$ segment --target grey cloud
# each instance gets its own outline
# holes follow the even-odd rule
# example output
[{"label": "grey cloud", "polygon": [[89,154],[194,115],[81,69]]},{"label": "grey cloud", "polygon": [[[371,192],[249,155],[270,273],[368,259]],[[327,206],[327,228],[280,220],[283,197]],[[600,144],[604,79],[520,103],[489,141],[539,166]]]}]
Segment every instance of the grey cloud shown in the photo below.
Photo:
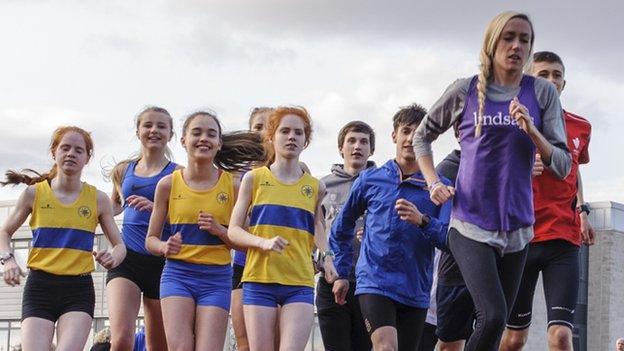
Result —
[{"label": "grey cloud", "polygon": [[148,54],[148,47],[138,38],[131,33],[109,33],[105,34],[92,34],[86,37],[83,43],[83,48],[95,56],[100,55],[103,50],[118,53],[129,54],[133,56],[142,56]]},{"label": "grey cloud", "polygon": [[219,30],[215,30],[214,25],[205,25],[199,24],[187,35],[178,35],[172,39],[172,53],[184,53],[194,64],[205,65],[226,65],[244,62],[249,65],[275,66],[296,59],[297,55],[294,49],[278,42],[267,40],[267,38],[257,36],[252,33],[237,32],[234,28],[229,28],[225,26]]},{"label": "grey cloud", "polygon": [[[324,36],[329,33],[380,33],[400,38],[416,36],[423,32],[439,33],[449,33],[460,36],[473,35],[475,31],[482,32],[488,20],[500,11],[514,9],[526,12],[545,27],[552,29],[551,24],[561,26],[560,37],[570,38],[569,33],[616,29],[620,27],[616,12],[623,7],[618,0],[601,1],[600,6],[589,2],[560,2],[524,1],[521,8],[492,0],[480,1],[476,3],[467,2],[461,3],[444,1],[432,2],[357,0],[344,0],[339,2],[328,0],[307,1],[267,0],[259,2],[253,0],[235,1],[213,2],[198,1],[169,3],[166,8],[169,13],[196,16],[232,24],[237,28],[252,31],[268,31],[272,33],[302,32]],[[575,26],[565,27],[571,21]]]},{"label": "grey cloud", "polygon": [[[441,1],[431,4],[408,1],[236,1],[198,1],[138,2],[75,3],[64,8],[66,27],[54,31],[43,39],[52,46],[46,52],[46,64],[34,51],[7,64],[13,72],[0,86],[3,93],[0,102],[7,106],[28,106],[49,105],[68,106],[82,112],[76,115],[80,125],[94,131],[97,154],[85,179],[99,179],[100,161],[113,156],[119,160],[137,149],[131,118],[145,102],[154,101],[164,105],[173,113],[177,131],[180,125],[179,116],[206,102],[213,106],[228,129],[235,125],[244,125],[249,107],[258,104],[298,103],[310,108],[315,124],[314,140],[303,156],[317,174],[327,173],[330,154],[339,160],[335,144],[337,130],[349,120],[360,119],[370,123],[378,133],[378,150],[375,157],[381,163],[394,152],[389,136],[389,120],[398,107],[414,101],[428,107],[455,77],[474,73],[483,30],[489,19],[504,8],[500,3],[489,0],[472,5]],[[614,1],[595,3],[525,2],[521,4],[534,20],[537,34],[537,48],[557,51],[571,65],[569,83],[563,98],[572,100],[564,105],[595,122],[592,160],[587,179],[601,179],[616,173],[611,151],[621,149],[617,105],[611,102],[622,91],[612,88],[621,81],[620,65],[623,49],[619,43],[620,24],[616,18],[624,6]],[[31,167],[44,170],[52,164],[45,150],[51,129],[18,138],[5,133],[0,141],[0,169]],[[16,37],[16,53],[25,52],[36,33]],[[80,43],[105,52],[82,57]],[[178,160],[184,163],[186,158],[179,145],[177,134],[171,145],[176,145]],[[441,141],[435,157],[442,157],[451,146]],[[128,6],[133,16],[109,17]],[[601,84],[573,76],[581,70]],[[73,15],[84,26],[74,31]],[[47,116],[43,113],[30,116],[33,120]],[[76,41],[75,37],[86,38],[87,43]]]},{"label": "grey cloud", "polygon": [[166,4],[167,11],[181,20],[191,17],[205,19],[205,21],[196,21],[196,25],[224,24],[232,30],[263,35],[271,39],[322,40],[338,37],[374,46],[380,43],[394,42],[417,46],[422,41],[442,40],[475,52],[476,57],[486,23],[497,13],[514,8],[527,13],[532,17],[536,31],[536,48],[542,50],[546,49],[561,51],[566,57],[582,55],[595,64],[597,69],[615,70],[624,54],[624,47],[615,44],[622,29],[620,15],[624,9],[622,1],[609,0],[596,3],[585,1],[563,2],[526,1],[511,5],[492,0],[462,3],[445,1],[432,2],[355,0],[335,1],[326,0],[310,1],[296,1],[280,0],[258,1],[242,1],[212,2],[190,1],[181,6],[179,2]]}]

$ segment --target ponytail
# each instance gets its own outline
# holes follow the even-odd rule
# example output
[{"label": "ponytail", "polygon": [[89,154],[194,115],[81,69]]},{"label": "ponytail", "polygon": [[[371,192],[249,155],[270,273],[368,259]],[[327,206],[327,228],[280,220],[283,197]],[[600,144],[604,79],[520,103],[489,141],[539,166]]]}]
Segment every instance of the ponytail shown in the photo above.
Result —
[{"label": "ponytail", "polygon": [[264,163],[267,157],[267,154],[262,144],[262,137],[256,133],[250,132],[232,132],[222,135],[222,144],[221,148],[217,153],[214,160],[214,164],[219,168],[227,171],[238,172],[248,170],[253,163]]},{"label": "ponytail", "polygon": [[50,182],[58,173],[56,163],[48,172],[41,174],[35,170],[29,169],[24,169],[20,172],[15,171],[11,170],[6,171],[5,176],[6,177],[4,181],[0,181],[0,186],[24,184],[29,185],[33,185],[42,181],[46,181]]}]

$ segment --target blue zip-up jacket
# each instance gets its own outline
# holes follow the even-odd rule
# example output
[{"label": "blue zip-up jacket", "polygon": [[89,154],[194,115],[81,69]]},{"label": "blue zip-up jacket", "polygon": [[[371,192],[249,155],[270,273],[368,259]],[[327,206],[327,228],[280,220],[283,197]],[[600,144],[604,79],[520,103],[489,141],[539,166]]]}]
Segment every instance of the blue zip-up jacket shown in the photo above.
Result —
[{"label": "blue zip-up jacket", "polygon": [[[347,200],[333,224],[329,240],[331,249],[335,252],[335,264],[340,278],[348,278],[352,263],[354,227],[356,220],[366,211],[365,232],[356,269],[356,294],[378,294],[412,307],[429,308],[432,279],[432,265],[434,254],[434,246],[447,251],[446,241],[452,202],[448,201],[440,207],[431,202],[424,177],[419,171],[403,181],[399,166],[394,160],[390,160],[380,167],[362,172],[353,185]],[[429,214],[431,222],[423,229],[400,219],[395,208],[395,203],[400,197],[410,201],[423,213]],[[446,178],[440,177],[445,184],[451,184]]]}]

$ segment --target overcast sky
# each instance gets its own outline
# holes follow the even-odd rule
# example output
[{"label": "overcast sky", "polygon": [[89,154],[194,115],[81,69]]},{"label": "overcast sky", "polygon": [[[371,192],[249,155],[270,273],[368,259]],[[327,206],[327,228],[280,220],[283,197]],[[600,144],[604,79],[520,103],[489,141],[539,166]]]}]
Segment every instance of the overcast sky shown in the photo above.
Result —
[{"label": "overcast sky", "polygon": [[[202,1],[1,1],[0,9],[0,170],[30,168],[45,171],[53,164],[47,148],[52,130],[59,125],[75,124],[93,132],[96,146],[95,155],[83,178],[109,193],[111,186],[101,176],[101,169],[139,150],[133,126],[135,114],[145,105],[162,105],[173,114],[178,134],[171,145],[177,162],[184,164],[187,158],[179,144],[179,129],[185,114],[207,107],[217,112],[226,130],[245,129],[251,107],[291,104],[303,105],[310,110],[315,126],[312,144],[302,157],[317,177],[328,173],[331,163],[339,162],[335,134],[344,123],[354,119],[364,120],[376,128],[378,144],[374,160],[381,163],[393,156],[394,148],[390,139],[392,114],[400,107],[417,101],[428,108],[453,80],[475,74],[485,25],[498,12],[511,9],[527,12],[533,18],[536,34],[535,49],[559,52],[565,61],[567,85],[561,100],[566,109],[588,118],[593,126],[590,164],[582,167],[587,201],[624,201],[624,129],[621,104],[624,96],[622,1],[603,1],[599,3],[564,1],[529,1],[506,3],[500,1],[450,2],[336,0],[294,1],[290,0]],[[457,145],[449,132],[434,144],[435,159],[440,160]],[[16,198],[24,186],[0,189],[0,200]]]}]

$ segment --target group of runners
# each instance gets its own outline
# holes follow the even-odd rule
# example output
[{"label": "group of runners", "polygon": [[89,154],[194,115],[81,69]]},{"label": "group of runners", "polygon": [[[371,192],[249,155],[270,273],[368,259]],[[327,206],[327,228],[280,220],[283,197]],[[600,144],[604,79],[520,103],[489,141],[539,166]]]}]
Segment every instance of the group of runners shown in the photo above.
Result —
[{"label": "group of runners", "polygon": [[[350,121],[338,132],[338,150],[345,163],[331,166],[331,174],[318,181],[299,157],[312,140],[312,120],[303,107],[256,108],[251,113],[248,132],[224,133],[216,114],[204,110],[189,115],[183,123],[180,140],[188,156],[184,167],[171,161],[167,146],[174,136],[173,118],[163,107],[148,107],[136,117],[136,135],[142,145],[137,157],[118,163],[111,172],[114,188],[111,198],[82,180],[81,173],[94,151],[90,134],[79,127],[60,127],[53,133],[50,149],[55,166],[45,174],[9,171],[3,184],[28,184],[0,231],[0,255],[6,283],[16,286],[24,275],[11,252],[11,236],[29,216],[33,234],[22,306],[22,342],[24,350],[49,350],[56,329],[58,350],[82,350],[91,330],[95,299],[92,275],[95,260],[108,270],[106,290],[113,350],[132,350],[136,318],[143,303],[147,350],[223,350],[230,313],[239,350],[304,350],[313,326],[315,301],[324,345],[327,350],[431,350],[437,339],[439,350],[519,350],[526,343],[537,276],[542,271],[548,311],[548,342],[551,350],[571,350],[573,321],[579,275],[578,254],[580,243],[593,244],[594,236],[583,200],[578,165],[589,161],[590,125],[585,119],[563,110],[558,97],[565,87],[563,60],[551,52],[532,53],[535,35],[528,15],[507,11],[495,17],[486,28],[478,75],[453,82],[428,111],[417,103],[400,109],[393,117],[392,141],[396,144],[395,155],[381,166],[370,161],[376,140],[373,128],[363,121]],[[434,168],[431,142],[452,126],[460,146]],[[111,248],[93,252],[95,230],[99,223]],[[123,212],[121,234],[112,217]],[[315,284],[315,270],[322,273]]]}]

